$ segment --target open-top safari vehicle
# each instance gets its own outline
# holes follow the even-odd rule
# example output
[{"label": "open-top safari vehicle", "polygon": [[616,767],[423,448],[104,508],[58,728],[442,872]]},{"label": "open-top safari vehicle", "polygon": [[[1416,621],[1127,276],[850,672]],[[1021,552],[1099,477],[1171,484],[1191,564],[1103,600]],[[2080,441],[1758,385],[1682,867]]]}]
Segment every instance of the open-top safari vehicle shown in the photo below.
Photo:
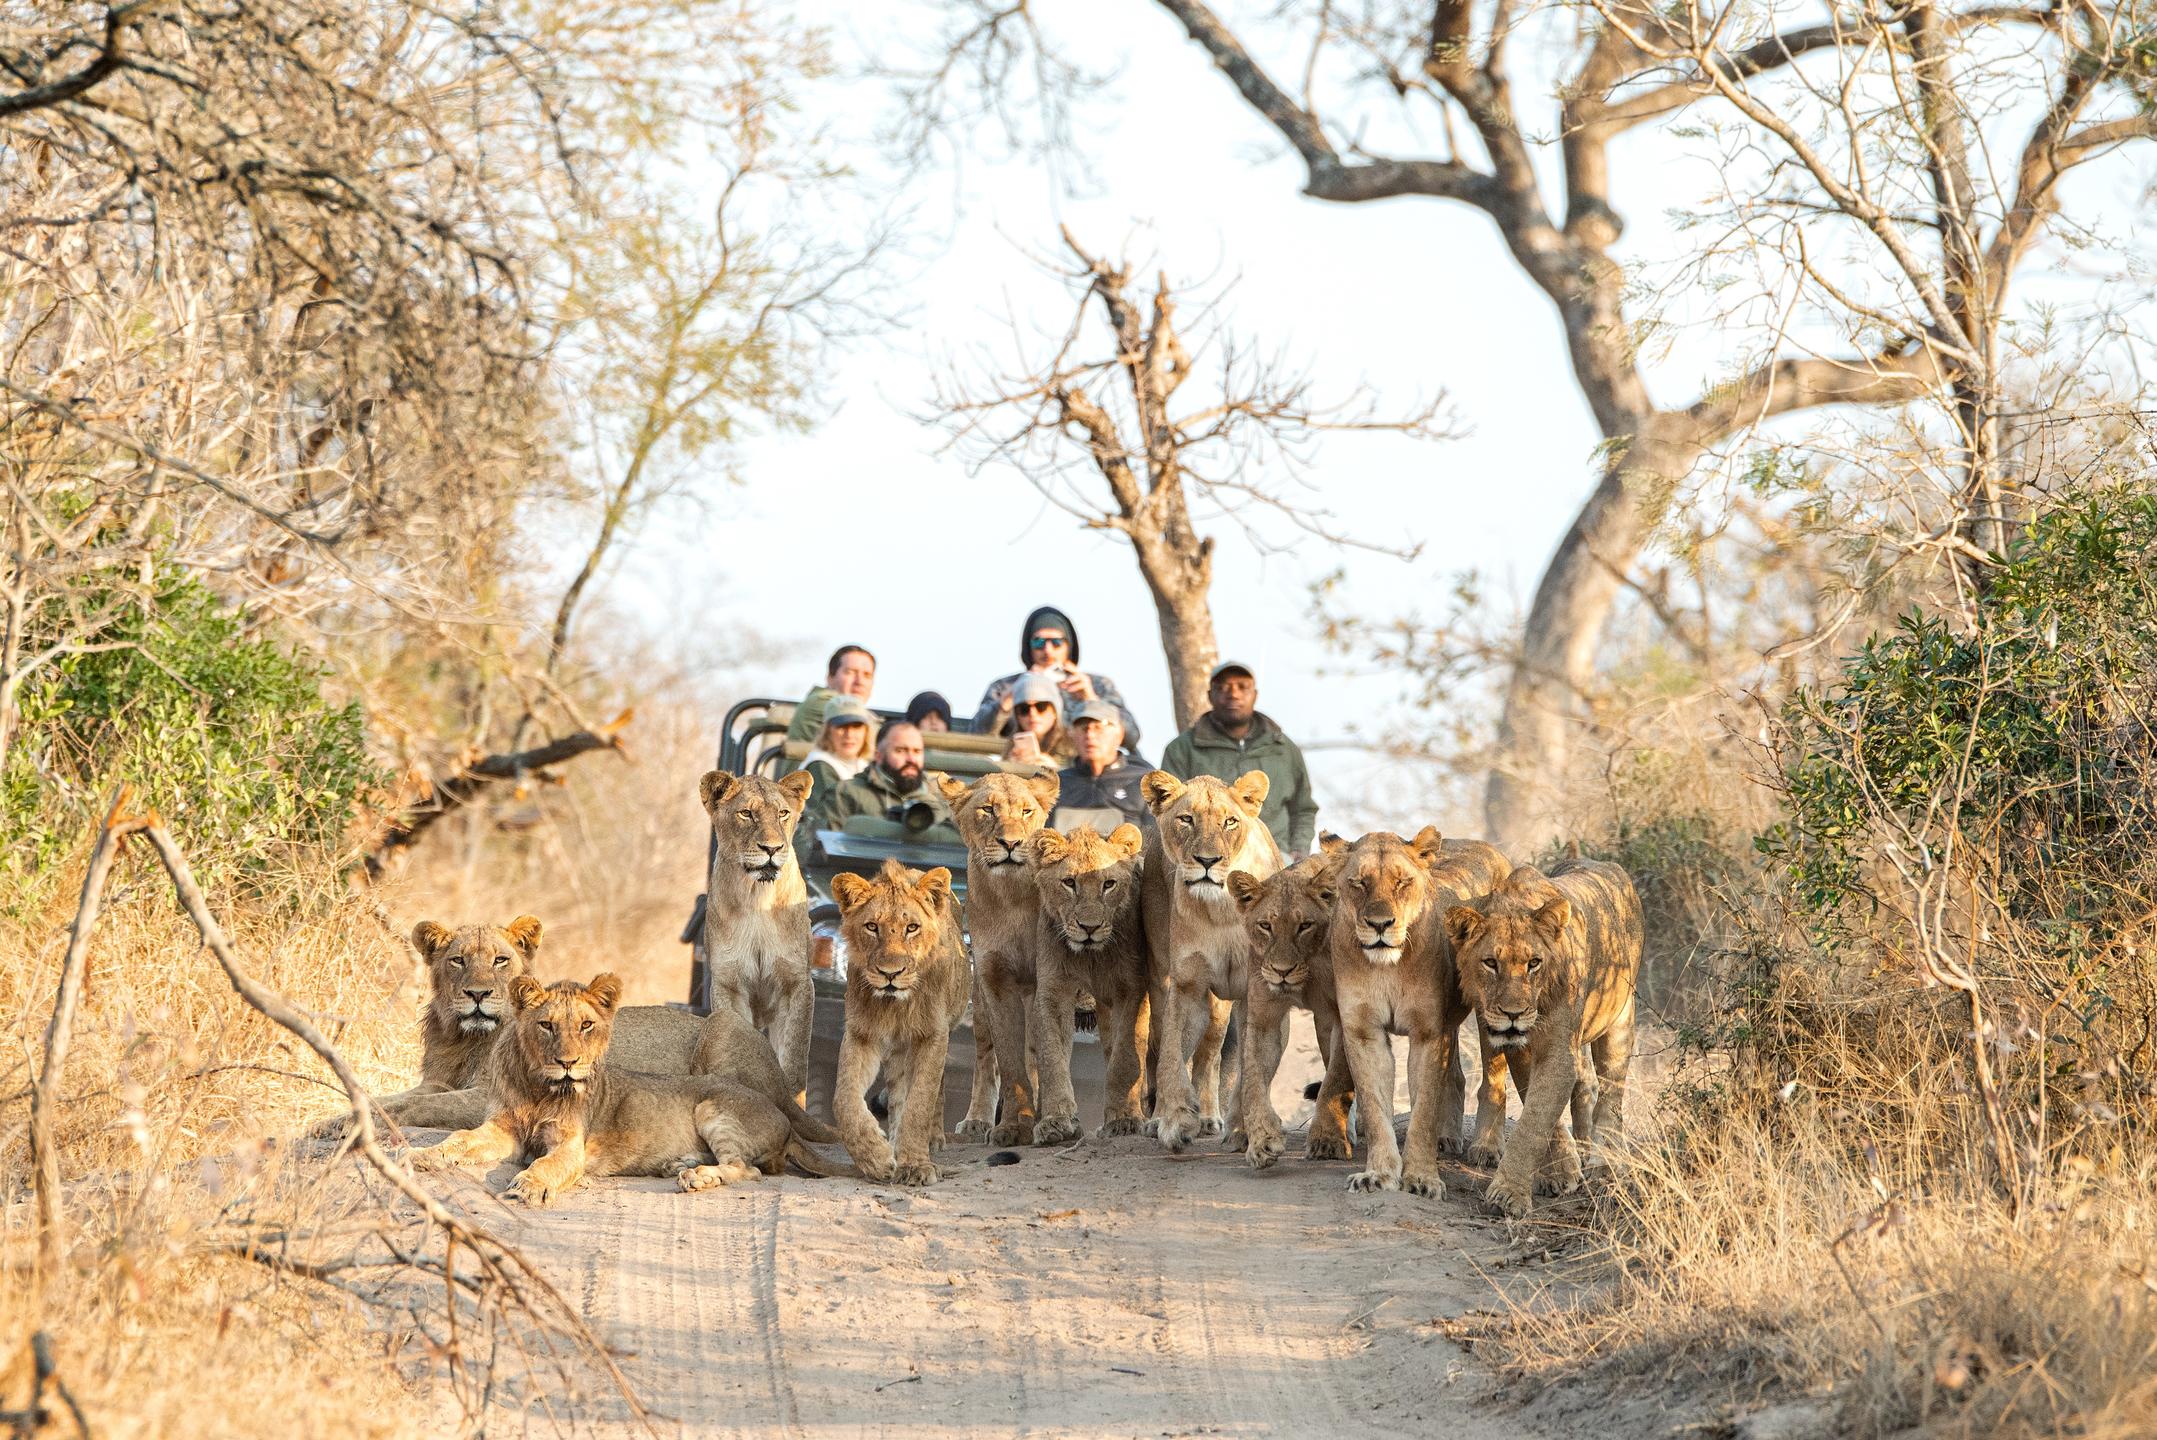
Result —
[{"label": "open-top safari vehicle", "polygon": [[[843,1019],[846,954],[831,884],[840,872],[872,877],[889,857],[915,870],[949,869],[955,892],[964,899],[967,869],[966,851],[945,825],[923,830],[919,814],[909,820],[851,816],[843,829],[818,831],[802,849],[802,874],[810,894],[811,964],[816,1000],[809,1084],[809,1109],[828,1115]],[[811,743],[785,738],[796,709],[795,702],[759,697],[737,702],[724,717],[715,766],[731,773],[775,777],[801,764]],[[1020,769],[1001,758],[1005,742],[994,736],[941,732],[926,735],[925,774],[943,773],[965,782],[995,771]],[[974,1052],[971,1014],[952,1037],[945,1082],[947,1126],[963,1115],[968,1102]],[[1073,1080],[1083,1115],[1099,1113],[1105,1069],[1094,1035],[1080,1031],[1073,1057]],[[708,1013],[711,1000],[703,934],[706,897],[700,893],[681,938],[692,947],[688,1005],[699,1013]],[[879,725],[904,718],[898,711],[876,710]],[[706,873],[716,847],[716,837],[707,834]]]}]

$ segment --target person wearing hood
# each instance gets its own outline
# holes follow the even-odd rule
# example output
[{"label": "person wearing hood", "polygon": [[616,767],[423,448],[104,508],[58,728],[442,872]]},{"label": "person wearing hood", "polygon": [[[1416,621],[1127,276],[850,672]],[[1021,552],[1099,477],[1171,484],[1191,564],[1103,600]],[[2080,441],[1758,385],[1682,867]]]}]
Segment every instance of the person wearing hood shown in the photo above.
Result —
[{"label": "person wearing hood", "polygon": [[1166,746],[1161,768],[1183,781],[1205,774],[1229,782],[1254,769],[1266,774],[1270,785],[1260,816],[1290,860],[1309,853],[1315,834],[1317,808],[1303,754],[1276,722],[1256,709],[1257,687],[1252,670],[1232,660],[1216,667],[1209,682],[1210,710]]},{"label": "person wearing hood", "polygon": [[972,724],[975,734],[1004,734],[1011,719],[1015,690],[1020,681],[1031,675],[1044,677],[1056,686],[1062,700],[1064,725],[1071,724],[1084,704],[1098,700],[1116,706],[1121,713],[1125,747],[1135,754],[1139,743],[1139,729],[1115,684],[1105,675],[1081,670],[1079,638],[1067,616],[1057,608],[1044,606],[1033,611],[1022,630],[1020,655],[1023,670],[994,680],[987,688]]}]

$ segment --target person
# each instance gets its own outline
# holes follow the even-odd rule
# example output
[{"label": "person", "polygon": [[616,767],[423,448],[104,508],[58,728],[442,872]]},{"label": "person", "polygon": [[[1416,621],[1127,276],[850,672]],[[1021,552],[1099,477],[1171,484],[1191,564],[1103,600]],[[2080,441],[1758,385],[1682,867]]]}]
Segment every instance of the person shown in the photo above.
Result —
[{"label": "person", "polygon": [[1211,675],[1208,692],[1211,709],[1167,745],[1160,768],[1184,781],[1206,774],[1230,782],[1253,769],[1265,772],[1270,787],[1260,814],[1286,856],[1295,857],[1308,853],[1315,835],[1317,810],[1303,754],[1276,722],[1256,709],[1257,685],[1250,667],[1233,661],[1220,664]]},{"label": "person", "polygon": [[1029,675],[1044,676],[1059,688],[1066,725],[1074,717],[1079,706],[1098,699],[1119,707],[1126,745],[1135,749],[1140,740],[1138,727],[1114,682],[1104,675],[1079,669],[1079,639],[1067,616],[1056,608],[1043,606],[1032,612],[1021,632],[1021,671],[995,680],[988,686],[972,723],[976,734],[1004,734],[1016,700],[1015,691],[1019,682]]},{"label": "person", "polygon": [[1124,755],[1120,710],[1104,701],[1092,701],[1082,705],[1072,727],[1074,761],[1059,773],[1060,792],[1050,824],[1064,831],[1076,825],[1090,824],[1104,836],[1126,821],[1143,827],[1151,823],[1139,784],[1151,768]]},{"label": "person", "polygon": [[1051,769],[1071,759],[1073,752],[1069,728],[1062,721],[1062,693],[1054,681],[1043,675],[1029,674],[1021,676],[1013,689],[1009,713],[999,733],[1009,738],[1003,758],[1021,764],[1047,764]]},{"label": "person", "polygon": [[906,721],[917,725],[925,734],[948,733],[953,729],[951,705],[939,692],[925,691],[916,695],[909,703],[905,712]]},{"label": "person", "polygon": [[825,709],[825,719],[814,746],[800,767],[815,777],[812,797],[833,792],[872,763],[871,726],[874,718],[868,707],[849,695],[835,695]]},{"label": "person", "polygon": [[962,844],[943,798],[936,788],[924,784],[925,746],[920,728],[901,719],[886,726],[878,741],[875,762],[825,795],[813,792],[797,831],[796,845],[805,857],[818,830],[846,830],[848,820],[860,816],[898,824],[912,837],[931,843]]},{"label": "person", "polygon": [[788,741],[808,740],[819,735],[826,707],[836,695],[851,696],[866,707],[871,697],[876,667],[875,656],[862,646],[849,644],[840,647],[830,656],[824,683],[811,689],[797,707],[786,733]]}]

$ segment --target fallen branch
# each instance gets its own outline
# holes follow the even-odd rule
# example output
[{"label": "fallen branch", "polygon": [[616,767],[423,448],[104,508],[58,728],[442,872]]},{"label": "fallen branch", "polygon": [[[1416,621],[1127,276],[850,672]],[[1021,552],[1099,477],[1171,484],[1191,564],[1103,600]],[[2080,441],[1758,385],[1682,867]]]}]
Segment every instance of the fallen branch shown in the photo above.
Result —
[{"label": "fallen branch", "polygon": [[394,854],[414,844],[436,822],[475,798],[496,781],[518,781],[585,754],[606,750],[620,752],[623,748],[622,733],[634,718],[634,708],[626,708],[605,725],[564,736],[529,750],[485,756],[429,788],[427,793],[390,819],[364,859],[370,879],[379,879]]}]

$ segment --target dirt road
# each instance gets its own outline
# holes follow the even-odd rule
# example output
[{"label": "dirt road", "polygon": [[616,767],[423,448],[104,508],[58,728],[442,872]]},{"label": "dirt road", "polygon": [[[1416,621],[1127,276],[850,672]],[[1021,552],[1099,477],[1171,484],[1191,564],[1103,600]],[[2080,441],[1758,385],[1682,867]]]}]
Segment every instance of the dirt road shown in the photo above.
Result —
[{"label": "dirt road", "polygon": [[[944,1153],[945,1181],[924,1190],[789,1177],[689,1196],[660,1181],[599,1180],[547,1211],[503,1220],[612,1343],[631,1353],[624,1368],[652,1408],[694,1435],[1010,1433],[1040,1435],[1404,1435],[1521,1440],[1539,1432],[1478,1408],[1482,1379],[1431,1321],[1494,1303],[1484,1268],[1504,1254],[1504,1230],[1477,1212],[1478,1172],[1449,1166],[1446,1201],[1349,1193],[1350,1164],[1289,1162],[1262,1174],[1211,1147],[1175,1158],[1144,1137],[1023,1151],[1018,1165],[988,1167],[987,1148],[955,1145]],[[600,1434],[632,1434],[626,1414],[598,1415]]]}]

